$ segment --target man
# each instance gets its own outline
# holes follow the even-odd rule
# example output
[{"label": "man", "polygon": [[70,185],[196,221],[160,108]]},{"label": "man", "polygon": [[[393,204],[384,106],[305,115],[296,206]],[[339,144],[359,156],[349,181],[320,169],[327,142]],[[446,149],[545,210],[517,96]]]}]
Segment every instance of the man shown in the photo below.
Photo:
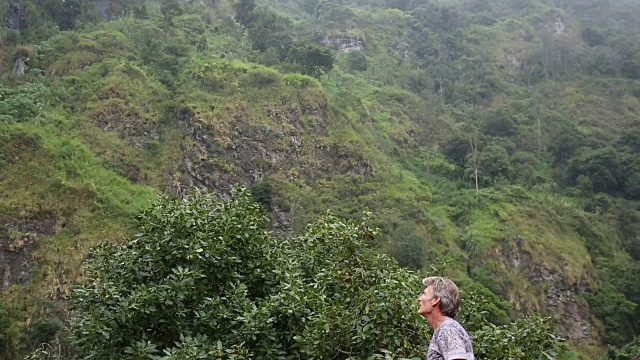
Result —
[{"label": "man", "polygon": [[475,360],[471,339],[463,327],[454,319],[459,306],[459,292],[457,287],[454,282],[449,279],[440,277],[428,277],[423,280],[423,284],[426,288],[418,299],[420,305],[419,314],[427,319],[434,331],[428,350],[427,356],[427,360]]}]

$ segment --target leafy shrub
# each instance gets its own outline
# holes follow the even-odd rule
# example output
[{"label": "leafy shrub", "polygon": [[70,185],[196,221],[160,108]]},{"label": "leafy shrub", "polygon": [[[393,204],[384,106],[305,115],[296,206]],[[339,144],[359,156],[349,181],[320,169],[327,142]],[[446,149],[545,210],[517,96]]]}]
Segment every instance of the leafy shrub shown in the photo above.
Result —
[{"label": "leafy shrub", "polygon": [[593,312],[603,320],[606,332],[605,335],[605,342],[612,345],[621,346],[633,339],[633,316],[638,305],[630,301],[617,289],[610,284],[605,284],[597,293],[588,295],[586,298]]},{"label": "leafy shrub", "polygon": [[284,81],[287,85],[302,89],[308,87],[316,87],[320,88],[321,86],[319,82],[315,79],[309,76],[293,73],[283,75]]},{"label": "leafy shrub", "polygon": [[281,75],[278,71],[265,67],[259,67],[254,69],[249,69],[246,74],[244,74],[240,77],[240,81],[242,85],[250,88],[253,87],[263,87],[275,84],[281,79]]},{"label": "leafy shrub", "polygon": [[45,100],[48,88],[41,83],[36,81],[22,84],[12,88],[8,88],[0,85],[0,122],[21,122],[37,116],[44,105],[44,98]]},{"label": "leafy shrub", "polygon": [[333,67],[334,59],[332,51],[328,48],[315,43],[307,42],[297,42],[292,45],[288,56],[288,60],[301,66],[304,74],[317,77],[329,71]]},{"label": "leafy shrub", "polygon": [[632,341],[628,343],[621,347],[616,347],[610,346],[608,351],[609,359],[614,360],[620,360],[637,359],[637,356],[640,355],[640,337],[635,337]]},{"label": "leafy shrub", "polygon": [[366,56],[364,52],[356,50],[358,51],[352,51],[347,54],[347,59],[349,66],[350,71],[366,71],[368,65]]},{"label": "leafy shrub", "polygon": [[[424,356],[428,342],[427,325],[417,316],[414,296],[421,287],[418,275],[401,268],[392,260],[368,249],[377,232],[365,222],[346,222],[328,213],[305,229],[302,235],[291,239],[276,239],[265,230],[266,222],[262,208],[253,201],[248,191],[239,189],[229,202],[216,201],[211,194],[196,192],[181,201],[162,196],[156,205],[139,216],[139,233],[131,241],[118,245],[101,244],[86,265],[88,283],[75,289],[72,298],[72,329],[79,356],[97,359],[128,358],[178,359],[193,358],[236,359],[262,358],[281,359],[317,358],[353,359],[404,358],[418,359]],[[528,317],[508,326],[494,326],[482,316],[488,302],[476,290],[466,293],[461,321],[470,328],[479,354],[487,359],[537,359],[544,354],[554,357],[560,347],[547,320],[537,316]],[[503,311],[493,306],[495,315]]]},{"label": "leafy shrub", "polygon": [[521,319],[511,325],[499,326],[489,324],[474,333],[474,351],[477,359],[508,359],[531,360],[558,359],[564,351],[559,344],[558,339],[553,333],[553,329],[549,319],[538,315],[532,315]]},{"label": "leafy shrub", "polygon": [[594,191],[613,194],[619,191],[618,187],[620,182],[621,174],[621,167],[620,156],[614,147],[609,146],[604,148],[593,150],[585,150],[577,157],[571,161],[568,171],[569,181],[574,184],[580,174],[586,176],[592,181]]},{"label": "leafy shrub", "polygon": [[273,194],[273,190],[269,179],[262,179],[253,186],[252,190],[253,198],[257,203],[261,204],[268,210],[272,210]]},{"label": "leafy shrub", "polygon": [[386,350],[400,356],[419,356],[424,353],[425,325],[415,312],[414,297],[420,281],[415,274],[402,270],[389,259],[366,250],[366,243],[376,232],[362,223],[346,223],[329,214],[308,227],[302,236],[289,240],[277,240],[264,230],[265,218],[260,206],[252,202],[249,193],[241,189],[230,202],[215,201],[211,195],[196,193],[184,201],[163,198],[155,207],[140,216],[140,232],[133,240],[121,245],[100,245],[87,265],[88,283],[74,291],[72,324],[80,355],[101,358],[141,353],[176,358],[190,352],[216,358],[227,358],[230,353],[245,354],[243,358],[293,358],[364,357]]},{"label": "leafy shrub", "polygon": [[0,356],[4,359],[14,359],[13,355],[15,354],[16,341],[16,330],[14,327],[13,319],[10,318],[8,313],[4,308],[4,304],[0,301]]},{"label": "leafy shrub", "polygon": [[21,340],[23,346],[36,347],[44,343],[48,343],[52,341],[57,332],[63,328],[63,323],[59,319],[42,317],[35,320],[31,326],[31,328],[27,335],[23,337],[22,342]]},{"label": "leafy shrub", "polygon": [[499,179],[509,179],[512,170],[508,154],[504,147],[500,145],[490,145],[485,147],[480,154],[478,162],[478,176],[481,182],[488,185],[496,183]]}]

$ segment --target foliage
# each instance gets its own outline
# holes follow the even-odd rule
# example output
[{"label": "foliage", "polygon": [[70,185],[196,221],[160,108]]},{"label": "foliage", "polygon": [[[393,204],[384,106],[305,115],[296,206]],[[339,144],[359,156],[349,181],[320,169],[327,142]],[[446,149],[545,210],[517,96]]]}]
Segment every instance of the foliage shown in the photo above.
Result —
[{"label": "foliage", "polygon": [[292,73],[290,74],[286,74],[283,76],[283,80],[286,84],[296,88],[300,88],[313,87],[320,88],[321,86],[319,82],[315,79],[311,77],[304,75]]},{"label": "foliage", "polygon": [[[245,190],[239,190],[230,202],[215,201],[210,194],[195,193],[183,201],[164,198],[153,208],[141,214],[139,233],[132,241],[119,245],[100,245],[87,265],[88,283],[74,291],[72,328],[81,357],[103,358],[141,352],[173,358],[186,350],[223,358],[225,353],[244,352],[252,357],[274,356],[284,358],[338,356],[342,358],[368,356],[386,350],[402,356],[420,355],[424,328],[416,316],[411,294],[418,278],[366,249],[366,244],[376,232],[362,223],[344,223],[329,214],[309,226],[301,236],[287,241],[274,239],[266,230],[264,215]],[[219,344],[210,348],[203,344]]]},{"label": "foliage", "polygon": [[39,115],[40,111],[45,104],[48,88],[41,82],[36,80],[32,82],[26,82],[20,85],[11,88],[0,85],[0,122],[20,122],[32,119],[34,117]]},{"label": "foliage", "polygon": [[288,60],[294,63],[302,66],[304,74],[317,77],[331,70],[334,60],[331,50],[318,44],[308,43],[297,43],[292,46],[289,55]]},{"label": "foliage", "polygon": [[640,352],[640,337],[635,337],[632,341],[626,344],[620,348],[612,346],[609,347],[609,352],[608,354],[610,359],[615,360],[622,360],[633,359],[637,357]]},{"label": "foliage", "polygon": [[626,299],[624,295],[610,285],[606,285],[597,293],[587,298],[592,308],[604,321],[604,325],[606,329],[607,343],[618,346],[621,346],[633,339],[633,316],[638,305]]},{"label": "foliage", "polygon": [[353,71],[367,71],[367,59],[365,53],[361,51],[352,51],[347,54],[347,60],[349,64],[349,69]]},{"label": "foliage", "polygon": [[492,184],[501,179],[508,179],[511,175],[511,166],[508,154],[505,148],[499,145],[489,145],[482,149],[479,158],[478,164],[479,166],[478,175],[483,184]]},{"label": "foliage", "polygon": [[64,1],[52,0],[46,0],[41,2],[41,5],[46,12],[54,19],[62,30],[67,30],[75,28],[78,19],[82,12],[83,1],[77,0],[68,0]]},{"label": "foliage", "polygon": [[611,147],[601,149],[593,150],[594,151],[586,150],[572,161],[569,167],[568,174],[570,183],[575,183],[576,179],[581,175],[586,176],[590,179],[593,185],[593,189],[598,192],[614,193],[618,192],[621,174],[620,169],[621,164],[618,153]]},{"label": "foliage", "polygon": [[269,179],[263,179],[256,183],[251,190],[252,195],[255,202],[261,204],[268,210],[272,210],[273,200],[273,190]]},{"label": "foliage", "polygon": [[[74,290],[72,328],[80,356],[95,358],[111,358],[115,356],[144,356],[162,359],[205,357],[218,358],[374,358],[383,357],[420,358],[426,351],[426,327],[415,311],[413,294],[420,287],[418,275],[398,267],[391,259],[367,249],[378,231],[364,222],[346,222],[328,213],[305,229],[302,235],[286,240],[278,240],[265,230],[265,215],[246,190],[239,189],[230,202],[216,201],[210,193],[194,192],[182,201],[161,197],[156,205],[139,216],[139,232],[133,240],[120,245],[101,244],[86,265],[88,283]],[[495,326],[479,315],[490,303],[471,291],[465,298],[462,320],[473,332],[477,353],[488,359],[501,359],[507,354],[516,358],[537,359],[539,354],[557,357],[560,346],[547,320],[536,316],[526,318],[508,326]]]},{"label": "foliage", "polygon": [[183,15],[184,11],[180,2],[176,0],[164,0],[161,2],[161,6],[160,10],[166,23],[169,25],[173,25],[173,19],[178,16]]},{"label": "foliage", "polygon": [[63,323],[58,319],[54,318],[47,318],[43,317],[35,320],[31,326],[30,332],[21,338],[21,346],[28,348],[36,348],[43,344],[54,343],[54,338],[63,327]]},{"label": "foliage", "polygon": [[14,358],[15,353],[16,349],[17,339],[17,330],[13,322],[14,321],[9,315],[5,309],[4,304],[0,301],[0,355],[6,359],[10,359]]},{"label": "foliage", "polygon": [[509,359],[538,360],[562,358],[564,350],[558,345],[558,339],[553,333],[552,326],[549,319],[538,315],[522,318],[515,323],[505,326],[497,326],[490,324],[474,333],[474,352],[477,357],[483,359]]},{"label": "foliage", "polygon": [[241,25],[245,27],[249,27],[253,25],[256,20],[256,15],[254,12],[256,7],[255,0],[239,0],[236,5],[236,18]]},{"label": "foliage", "polygon": [[280,15],[273,11],[266,10],[258,13],[257,18],[249,29],[249,34],[253,47],[260,52],[265,52],[269,49],[274,50],[280,59],[284,59],[289,51],[293,41],[290,31],[292,21],[288,18]]}]

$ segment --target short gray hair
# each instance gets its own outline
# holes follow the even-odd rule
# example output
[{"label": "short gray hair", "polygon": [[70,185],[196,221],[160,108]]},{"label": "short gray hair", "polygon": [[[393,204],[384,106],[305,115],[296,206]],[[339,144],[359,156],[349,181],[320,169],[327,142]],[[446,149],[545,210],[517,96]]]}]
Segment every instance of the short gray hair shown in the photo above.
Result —
[{"label": "short gray hair", "polygon": [[454,282],[448,278],[438,277],[426,277],[422,282],[425,287],[433,285],[433,296],[440,298],[440,311],[445,315],[454,318],[458,310],[460,302],[459,290]]}]

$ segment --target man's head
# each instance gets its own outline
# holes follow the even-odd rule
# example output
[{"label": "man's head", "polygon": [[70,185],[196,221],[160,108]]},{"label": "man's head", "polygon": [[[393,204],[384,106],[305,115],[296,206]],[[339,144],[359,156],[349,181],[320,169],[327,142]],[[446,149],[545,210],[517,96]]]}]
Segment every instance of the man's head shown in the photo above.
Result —
[{"label": "man's head", "polygon": [[459,292],[457,287],[454,282],[449,279],[441,277],[428,277],[423,280],[423,284],[425,288],[423,292],[418,299],[420,305],[419,314],[426,317],[427,316],[435,311],[452,318],[455,318],[459,305]]}]

